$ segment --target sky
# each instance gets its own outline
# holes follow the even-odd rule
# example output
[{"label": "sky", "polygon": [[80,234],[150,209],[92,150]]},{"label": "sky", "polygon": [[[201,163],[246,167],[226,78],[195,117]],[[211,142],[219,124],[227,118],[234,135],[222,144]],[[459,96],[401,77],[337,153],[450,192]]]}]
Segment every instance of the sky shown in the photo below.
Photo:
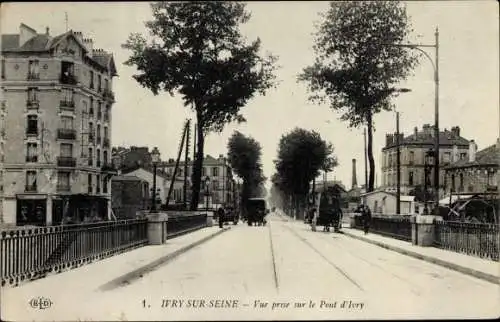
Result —
[{"label": "sky", "polygon": [[[352,159],[357,159],[357,183],[364,184],[363,129],[350,129],[347,123],[340,121],[340,114],[331,110],[327,105],[317,105],[309,102],[306,84],[297,82],[297,75],[314,61],[313,43],[314,23],[321,20],[319,14],[327,10],[328,2],[299,1],[295,2],[251,2],[246,5],[252,16],[251,20],[240,28],[249,41],[260,37],[262,41],[262,53],[270,52],[279,57],[278,63],[281,67],[276,74],[280,85],[263,96],[255,96],[241,111],[248,121],[243,124],[229,124],[222,133],[208,135],[205,145],[205,153],[215,156],[227,153],[227,141],[235,130],[252,137],[261,144],[264,173],[268,178],[275,172],[274,163],[279,140],[285,134],[298,127],[319,132],[323,138],[333,144],[339,165],[327,178],[341,180],[347,187],[351,187]],[[159,147],[162,159],[176,158],[185,118],[195,119],[194,114],[182,104],[181,96],[172,97],[166,93],[155,96],[147,89],[143,88],[132,78],[135,68],[122,65],[130,53],[121,47],[131,33],[148,33],[143,23],[152,18],[148,2],[115,2],[95,3],[4,3],[1,8],[1,33],[17,33],[21,22],[43,33],[48,25],[53,36],[66,31],[66,12],[68,29],[82,32],[84,37],[94,39],[94,48],[100,48],[113,53],[119,76],[114,80],[113,89],[117,98],[113,108],[112,145]],[[496,142],[500,132],[499,77],[499,29],[498,6],[496,1],[413,1],[406,4],[414,32],[410,40],[425,44],[433,44],[435,27],[439,27],[440,39],[439,65],[440,73],[440,129],[460,126],[462,136],[469,140],[474,139],[480,150]],[[423,124],[434,124],[434,91],[433,66],[424,56],[409,80],[400,83],[401,88],[410,88],[411,92],[402,94],[393,101],[400,113],[400,131],[409,136],[416,125],[420,130]],[[384,112],[375,116],[374,148],[376,183],[381,184],[380,169],[381,150],[385,143],[385,134],[395,132],[395,112]],[[434,58],[433,48],[427,52]]]}]

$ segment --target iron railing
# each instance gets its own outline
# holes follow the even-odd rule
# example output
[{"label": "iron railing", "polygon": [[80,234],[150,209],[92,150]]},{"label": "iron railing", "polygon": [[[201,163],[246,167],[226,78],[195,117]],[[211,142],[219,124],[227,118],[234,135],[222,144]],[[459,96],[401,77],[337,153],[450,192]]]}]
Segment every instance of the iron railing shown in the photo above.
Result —
[{"label": "iron railing", "polygon": [[111,222],[87,223],[74,225],[54,226],[38,228],[14,228],[0,231],[0,269],[1,285],[18,285],[21,281],[31,280],[43,277],[52,272],[60,272],[66,269],[70,269],[144,245],[148,244],[147,231],[147,219],[134,219]]},{"label": "iron railing", "polygon": [[499,260],[499,253],[500,233],[498,224],[488,224],[470,223],[447,221],[436,221],[434,224],[434,246],[440,248],[460,253],[497,261]]},{"label": "iron railing", "polygon": [[206,227],[207,223],[207,214],[191,214],[187,215],[181,214],[169,214],[167,224],[167,239],[173,238],[186,233],[202,228]]},{"label": "iron railing", "polygon": [[[407,241],[411,241],[412,235],[412,225],[411,221],[410,216],[401,216],[372,216],[369,226],[369,231],[375,233],[393,238]],[[355,215],[355,228],[359,229],[363,229],[363,219],[361,215]]]}]

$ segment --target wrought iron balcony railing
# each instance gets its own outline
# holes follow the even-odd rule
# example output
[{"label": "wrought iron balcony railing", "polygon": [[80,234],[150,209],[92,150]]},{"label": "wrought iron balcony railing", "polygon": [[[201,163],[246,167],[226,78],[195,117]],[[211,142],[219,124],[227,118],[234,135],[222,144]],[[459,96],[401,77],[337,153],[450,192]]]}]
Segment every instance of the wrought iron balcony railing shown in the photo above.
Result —
[{"label": "wrought iron balcony railing", "polygon": [[70,109],[74,109],[75,105],[75,102],[72,100],[61,100],[60,103],[60,107]]},{"label": "wrought iron balcony railing", "polygon": [[37,190],[37,185],[35,184],[27,185],[29,184],[25,185],[25,191],[28,192],[36,192]]},{"label": "wrought iron balcony railing", "polygon": [[72,129],[69,129],[59,128],[57,132],[57,137],[58,139],[75,140],[76,138],[76,130]]},{"label": "wrought iron balcony railing", "polygon": [[33,162],[38,162],[38,156],[34,155],[35,156],[26,156],[26,162],[30,162],[35,163]]},{"label": "wrought iron balcony railing", "polygon": [[64,84],[75,85],[78,83],[77,77],[74,75],[66,75],[62,74],[60,78],[60,82]]},{"label": "wrought iron balcony railing", "polygon": [[72,157],[58,157],[57,160],[57,164],[58,166],[67,167],[75,167],[76,165],[76,158]]},{"label": "wrought iron balcony railing", "polygon": [[57,184],[57,191],[60,192],[67,192],[71,191],[71,186],[67,184]]},{"label": "wrought iron balcony railing", "polygon": [[27,107],[30,109],[38,109],[39,107],[39,101],[36,99],[28,99],[26,103]]},{"label": "wrought iron balcony railing", "polygon": [[40,79],[39,74],[40,73],[28,73],[27,78],[27,80],[38,80]]}]

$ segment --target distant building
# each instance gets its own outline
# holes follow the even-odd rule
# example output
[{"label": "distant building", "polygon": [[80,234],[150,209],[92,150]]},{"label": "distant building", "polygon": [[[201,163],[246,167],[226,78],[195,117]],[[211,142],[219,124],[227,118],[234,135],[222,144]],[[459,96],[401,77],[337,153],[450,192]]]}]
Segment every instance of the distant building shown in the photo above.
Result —
[{"label": "distant building", "polygon": [[[397,195],[394,193],[382,190],[377,190],[370,192],[361,194],[360,196],[363,204],[368,205],[368,206],[374,214],[392,215],[396,214],[397,199]],[[419,212],[419,205],[415,201],[415,196],[400,195],[400,214],[414,214]]]},{"label": "distant building", "polygon": [[136,176],[131,176],[121,175],[112,177],[111,182],[111,190],[113,215],[118,219],[128,219],[135,218],[137,212],[141,210],[148,209],[151,207],[149,185],[147,181]]},{"label": "distant building", "polygon": [[446,191],[460,194],[487,194],[498,195],[498,183],[500,179],[499,169],[500,159],[500,141],[498,138],[496,143],[482,150],[475,152],[476,148],[472,141],[468,155],[468,158],[459,160],[445,167],[446,175]]},{"label": "distant building", "polygon": [[[210,191],[212,203],[217,205],[227,203],[232,203],[234,199],[235,189],[232,188],[234,183],[232,169],[227,159],[221,154],[217,159],[207,154],[203,161],[201,180],[200,199],[200,203],[204,203],[204,193],[205,189],[204,185],[204,181],[207,176],[210,178]],[[173,158],[165,162],[161,163],[161,167],[169,176],[173,176],[173,174],[176,162]],[[187,167],[188,189],[188,195],[191,196],[192,187],[191,186],[191,179],[193,168],[193,161],[188,159]],[[183,180],[184,176],[184,161],[180,161],[176,177]],[[191,198],[188,198],[189,203]]]},{"label": "distant building", "polygon": [[152,161],[150,152],[148,147],[143,147],[131,146],[130,148],[120,147],[114,147],[112,151],[112,156],[113,164],[119,165],[120,170],[127,171],[135,169],[141,167],[148,168],[152,168]]},{"label": "distant building", "polygon": [[111,150],[111,118],[114,95],[112,91],[112,80],[117,74],[112,54],[100,49],[94,49],[93,40],[83,38],[82,33],[71,30],[56,36],[50,36],[48,27],[45,33],[40,33],[21,22],[18,34],[1,34],[1,41],[0,146],[0,223],[48,225],[61,223],[63,216],[73,216],[75,220],[89,215],[108,218],[110,211],[110,177],[115,173],[110,165]]},{"label": "distant building", "polygon": [[[425,123],[421,132],[416,126],[413,134],[405,137],[403,133],[400,133],[400,167],[401,171],[400,184],[402,195],[408,195],[417,185],[424,186],[424,173],[425,155],[427,151],[434,148],[434,127]],[[440,149],[440,153],[439,157],[440,163],[440,185],[442,188],[440,195],[444,194],[445,171],[445,167],[453,162],[460,160],[467,160],[469,153],[469,141],[461,136],[459,127],[455,126],[449,131],[445,129],[439,133]],[[397,144],[397,138],[396,134],[386,134],[386,144],[382,151],[382,189],[389,192],[396,192],[397,184]],[[434,179],[433,172],[429,176],[430,187],[433,186]]]}]

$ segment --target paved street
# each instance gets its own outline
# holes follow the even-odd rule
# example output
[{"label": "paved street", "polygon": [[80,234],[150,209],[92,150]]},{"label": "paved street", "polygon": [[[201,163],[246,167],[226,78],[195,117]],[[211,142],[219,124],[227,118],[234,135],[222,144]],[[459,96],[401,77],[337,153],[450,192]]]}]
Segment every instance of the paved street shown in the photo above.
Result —
[{"label": "paved street", "polygon": [[[27,312],[29,319],[73,319],[171,320],[262,319],[295,319],[410,318],[498,317],[499,286],[445,268],[416,259],[340,234],[313,232],[304,223],[284,221],[279,215],[271,214],[267,227],[249,227],[241,223],[228,231],[191,250],[127,285],[102,291],[97,289],[105,283],[97,278],[94,286],[89,278],[86,292],[73,292],[70,285],[53,285],[52,289],[37,295],[60,301],[47,310]],[[9,300],[26,293],[32,282],[8,292]],[[304,307],[294,307],[296,302],[306,303]]]}]

